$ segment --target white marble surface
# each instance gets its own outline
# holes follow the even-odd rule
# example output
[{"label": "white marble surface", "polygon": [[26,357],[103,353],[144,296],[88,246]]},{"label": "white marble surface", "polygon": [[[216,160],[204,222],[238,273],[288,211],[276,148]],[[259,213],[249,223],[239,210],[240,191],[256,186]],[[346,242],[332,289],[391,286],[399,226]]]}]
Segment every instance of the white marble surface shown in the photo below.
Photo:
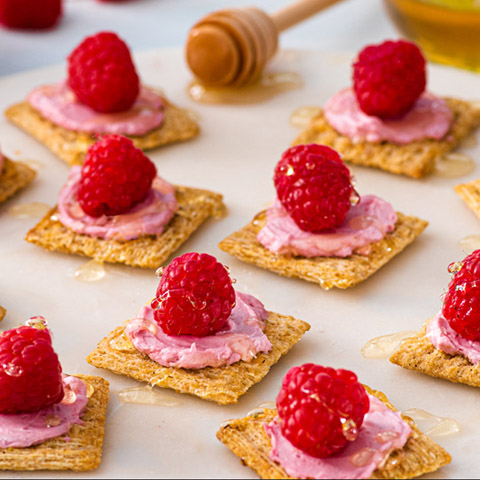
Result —
[{"label": "white marble surface", "polygon": [[[9,311],[0,328],[13,328],[37,313],[47,317],[54,335],[54,344],[66,372],[102,375],[111,382],[103,460],[99,469],[85,474],[21,473],[8,474],[15,478],[55,478],[72,477],[93,478],[256,478],[254,474],[214,438],[219,425],[226,419],[240,417],[260,403],[274,399],[286,371],[292,366],[310,362],[355,370],[362,382],[385,392],[400,410],[416,407],[459,420],[462,429],[459,434],[435,439],[453,455],[453,463],[430,478],[473,478],[479,475],[476,446],[480,440],[477,390],[404,370],[384,360],[365,360],[359,351],[366,341],[377,336],[405,330],[416,330],[441,307],[441,296],[449,280],[447,264],[464,256],[457,243],[461,238],[479,231],[479,221],[452,191],[454,184],[478,177],[478,169],[463,179],[442,178],[434,175],[420,181],[360,167],[353,167],[359,193],[375,193],[391,201],[397,210],[426,219],[431,223],[422,236],[411,246],[363,284],[346,291],[326,291],[306,282],[280,277],[234,259],[218,249],[217,242],[246,223],[273,198],[272,171],[281,154],[299,132],[288,123],[291,112],[300,105],[322,105],[339,88],[349,83],[351,55],[330,52],[284,51],[270,68],[296,71],[304,78],[305,86],[257,105],[217,106],[195,104],[184,92],[190,77],[178,48],[134,55],[143,81],[163,88],[174,102],[198,112],[202,133],[197,139],[154,151],[151,155],[161,175],[173,183],[202,187],[223,193],[230,213],[220,221],[209,220],[176,254],[194,250],[211,253],[230,266],[238,289],[257,295],[270,310],[302,318],[313,326],[298,345],[272,369],[265,379],[245,394],[235,406],[220,406],[185,395],[168,393],[182,405],[171,407],[122,404],[116,395],[124,388],[136,386],[138,382],[89,366],[84,359],[102,337],[137,311],[154,293],[158,281],[152,271],[107,265],[107,277],[95,283],[82,283],[71,276],[85,262],[84,258],[48,252],[23,241],[24,234],[37,220],[13,218],[8,212],[13,206],[38,200],[53,205],[69,168],[38,143],[0,117],[0,142],[6,153],[16,159],[34,159],[42,163],[34,184],[0,207],[0,303]],[[38,83],[57,81],[65,72],[61,65],[0,78],[0,110],[24,97]],[[478,85],[478,75],[436,66],[430,68],[429,79],[431,91],[468,98]],[[464,150],[478,160],[479,146]]]},{"label": "white marble surface", "polygon": [[[103,3],[97,0],[64,0],[65,14],[58,27],[45,31],[31,32],[7,30],[0,27],[0,75],[61,63],[72,49],[86,36],[105,29],[113,30],[119,33],[135,51],[164,47],[183,47],[189,28],[205,14],[222,8],[253,5],[271,12],[293,2],[289,0],[130,0],[122,2]],[[283,33],[281,39],[282,46],[293,48],[312,48],[336,51],[354,51],[361,45],[399,36],[387,17],[382,0],[345,0]]]}]

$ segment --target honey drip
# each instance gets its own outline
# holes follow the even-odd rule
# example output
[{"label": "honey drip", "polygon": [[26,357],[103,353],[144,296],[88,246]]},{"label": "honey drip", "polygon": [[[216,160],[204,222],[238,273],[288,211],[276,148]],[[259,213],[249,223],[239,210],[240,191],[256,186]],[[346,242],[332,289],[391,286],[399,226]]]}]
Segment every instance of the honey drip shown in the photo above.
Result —
[{"label": "honey drip", "polygon": [[85,282],[92,282],[100,280],[105,277],[106,273],[103,263],[97,261],[93,259],[80,266],[74,273],[74,277],[79,280]]},{"label": "honey drip", "polygon": [[444,155],[438,158],[436,162],[434,171],[438,176],[446,178],[456,178],[465,176],[471,173],[474,169],[475,165],[473,159],[468,155],[456,152],[452,152]]},{"label": "honey drip", "polygon": [[458,242],[458,244],[461,249],[464,253],[469,254],[476,250],[480,248],[480,235],[476,234],[478,235],[470,235],[463,238]]},{"label": "honey drip", "polygon": [[111,340],[109,344],[111,348],[117,351],[124,352],[131,352],[136,350],[135,348],[127,337],[123,334]]},{"label": "honey drip", "polygon": [[358,467],[364,467],[372,461],[375,454],[375,450],[368,448],[363,448],[350,456],[350,462],[353,466]]},{"label": "honey drip", "polygon": [[368,341],[363,347],[361,351],[364,358],[369,359],[381,359],[390,357],[398,347],[404,339],[405,339],[417,333],[409,330],[395,333],[393,334],[376,337]]},{"label": "honey drip", "polygon": [[197,80],[193,80],[187,87],[187,91],[190,97],[197,102],[215,104],[246,104],[259,103],[267,100],[279,94],[302,87],[303,82],[300,76],[294,72],[267,72],[262,74],[258,80],[241,87],[229,87],[218,88],[205,86]]},{"label": "honey drip", "polygon": [[6,310],[1,305],[0,308],[0,320],[1,322],[4,318],[6,314]]},{"label": "honey drip", "polygon": [[40,202],[34,202],[25,204],[15,205],[9,209],[9,214],[16,218],[40,218],[44,217],[51,208],[50,206],[44,203]]},{"label": "honey drip", "polygon": [[430,425],[431,425],[425,432],[426,435],[434,437],[452,435],[458,433],[460,430],[460,424],[455,420],[450,418],[437,416],[421,409],[413,408],[402,412],[402,414],[412,418],[416,422],[423,421]]},{"label": "honey drip", "polygon": [[88,382],[85,382],[87,386],[87,389],[86,394],[87,398],[91,398],[93,394],[95,391],[95,387]]},{"label": "honey drip", "polygon": [[290,124],[296,128],[303,129],[307,127],[311,122],[313,118],[319,115],[322,111],[321,107],[307,106],[303,106],[305,107],[300,107],[294,110],[290,117]]},{"label": "honey drip", "polygon": [[276,409],[276,402],[274,401],[268,401],[260,404],[258,406],[251,410],[247,413],[247,417],[255,417],[263,413],[267,409]]},{"label": "honey drip", "polygon": [[57,415],[47,415],[45,418],[45,424],[47,428],[50,428],[59,426],[61,423],[61,418]]},{"label": "honey drip", "polygon": [[123,390],[118,393],[120,400],[125,403],[130,403],[154,405],[158,405],[168,407],[180,406],[183,403],[171,396],[155,391],[152,386],[148,385],[146,386],[134,387]]}]

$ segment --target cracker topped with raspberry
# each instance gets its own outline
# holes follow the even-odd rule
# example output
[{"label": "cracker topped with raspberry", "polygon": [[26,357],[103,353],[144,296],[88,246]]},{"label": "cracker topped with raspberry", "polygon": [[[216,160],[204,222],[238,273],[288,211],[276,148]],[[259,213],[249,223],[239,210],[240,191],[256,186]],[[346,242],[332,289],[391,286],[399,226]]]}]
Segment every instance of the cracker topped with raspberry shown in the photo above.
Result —
[{"label": "cracker topped with raspberry", "polygon": [[453,150],[472,132],[480,125],[480,109],[473,104],[463,100],[437,97],[426,90],[427,79],[423,55],[415,44],[402,40],[366,46],[359,54],[353,66],[353,86],[340,91],[329,100],[321,112],[311,120],[310,125],[294,140],[293,145],[312,143],[327,145],[338,151],[346,162],[377,168],[393,173],[419,178],[433,172],[438,158]]},{"label": "cracker topped with raspberry", "polygon": [[82,165],[88,149],[100,135],[112,133],[126,135],[133,141],[135,146],[144,150],[151,149],[174,142],[190,139],[198,134],[199,128],[189,112],[174,105],[161,93],[153,88],[142,85],[127,44],[113,32],[100,32],[83,40],[68,57],[68,73],[66,79],[57,84],[39,87],[29,94],[26,101],[10,106],[5,113],[8,119],[34,137],[70,165]]}]

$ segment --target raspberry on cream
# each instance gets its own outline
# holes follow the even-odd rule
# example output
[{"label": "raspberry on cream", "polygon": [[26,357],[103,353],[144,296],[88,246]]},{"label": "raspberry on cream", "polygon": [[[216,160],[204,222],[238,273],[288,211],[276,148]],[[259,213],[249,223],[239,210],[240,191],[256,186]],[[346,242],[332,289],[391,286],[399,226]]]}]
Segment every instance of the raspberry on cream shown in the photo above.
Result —
[{"label": "raspberry on cream", "polygon": [[369,395],[370,407],[364,418],[363,423],[355,440],[348,443],[344,449],[330,457],[320,458],[313,457],[292,445],[283,435],[277,418],[272,422],[265,425],[265,430],[270,439],[272,447],[270,457],[274,461],[280,464],[288,475],[295,478],[333,478],[344,479],[369,478],[377,467],[381,466],[392,450],[403,448],[411,433],[411,428],[401,417],[400,413],[391,410],[374,396]]},{"label": "raspberry on cream", "polygon": [[480,364],[480,341],[476,340],[469,340],[463,337],[452,328],[440,311],[428,324],[426,336],[435,347],[436,348],[448,354],[453,355],[459,354],[465,356],[474,365]]},{"label": "raspberry on cream", "polygon": [[105,133],[135,136],[141,136],[160,126],[164,119],[164,98],[149,87],[141,87],[139,95],[130,109],[115,113],[100,113],[79,101],[75,94],[65,82],[39,87],[32,91],[27,98],[28,103],[45,118],[58,125],[68,130],[90,133]]},{"label": "raspberry on cream", "polygon": [[369,255],[369,245],[384,238],[387,233],[393,231],[397,218],[395,211],[389,203],[374,195],[364,195],[358,204],[351,207],[341,225],[323,233],[313,233],[301,230],[284,209],[277,198],[273,204],[267,211],[267,219],[265,225],[257,236],[258,241],[266,248],[272,252],[286,255],[297,255],[305,257],[328,256],[346,257],[354,253]]},{"label": "raspberry on cream", "polygon": [[323,112],[328,122],[337,132],[348,137],[354,142],[368,141],[372,143],[386,141],[398,144],[406,144],[414,141],[428,139],[441,139],[445,137],[449,130],[453,120],[453,115],[446,102],[430,93],[423,93],[409,111],[400,117],[392,119],[382,119],[376,116],[366,114],[360,108],[355,93],[352,88],[347,88],[334,95],[327,103]]},{"label": "raspberry on cream", "polygon": [[64,389],[70,391],[61,402],[31,413],[0,414],[0,448],[16,447],[21,448],[39,444],[49,439],[58,437],[67,433],[74,424],[83,424],[81,418],[88,403],[87,392],[87,387],[84,381],[72,376],[63,377]]},{"label": "raspberry on cream", "polygon": [[187,335],[174,336],[165,334],[155,321],[153,309],[149,306],[144,306],[137,315],[125,326],[125,332],[136,349],[146,354],[153,360],[163,366],[197,369],[209,366],[214,367],[229,365],[238,361],[250,361],[260,352],[269,352],[272,346],[268,338],[263,332],[267,313],[260,301],[251,295],[236,292],[236,304],[227,322],[227,326],[215,334],[202,337]]},{"label": "raspberry on cream", "polygon": [[142,235],[158,235],[162,233],[166,224],[170,221],[177,209],[177,204],[174,187],[157,176],[153,181],[152,188],[145,199],[131,209],[128,213],[111,216],[92,217],[84,213],[77,200],[77,192],[82,170],[80,166],[74,166],[71,170],[67,181],[60,194],[58,203],[59,221],[68,228],[78,233],[101,238],[125,241],[135,239]]}]

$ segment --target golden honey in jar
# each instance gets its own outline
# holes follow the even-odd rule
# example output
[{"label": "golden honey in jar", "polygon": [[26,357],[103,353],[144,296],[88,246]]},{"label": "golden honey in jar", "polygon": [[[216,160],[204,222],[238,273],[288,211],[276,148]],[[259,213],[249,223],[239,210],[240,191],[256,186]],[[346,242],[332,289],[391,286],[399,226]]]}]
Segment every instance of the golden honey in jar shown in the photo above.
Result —
[{"label": "golden honey in jar", "polygon": [[394,22],[401,32],[420,46],[429,60],[469,69],[480,72],[480,0],[384,0],[387,9]]}]

